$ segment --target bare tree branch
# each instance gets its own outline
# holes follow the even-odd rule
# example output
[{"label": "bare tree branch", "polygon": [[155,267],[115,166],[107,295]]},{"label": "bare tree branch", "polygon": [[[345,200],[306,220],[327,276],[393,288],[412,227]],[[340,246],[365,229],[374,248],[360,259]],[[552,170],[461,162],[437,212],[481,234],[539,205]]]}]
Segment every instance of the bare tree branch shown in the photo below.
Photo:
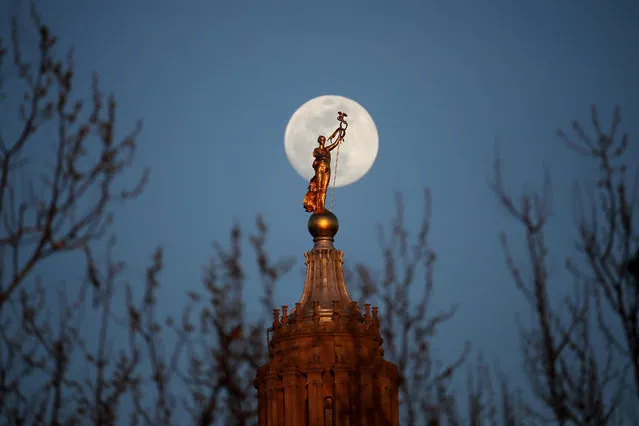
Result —
[{"label": "bare tree branch", "polygon": [[[64,61],[57,59],[55,51],[57,40],[46,25],[42,24],[34,5],[31,7],[31,17],[40,34],[38,59],[34,64],[25,60],[20,49],[17,18],[12,21],[12,45],[13,63],[25,88],[24,99],[19,106],[22,128],[14,142],[8,146],[3,139],[0,154],[0,245],[3,250],[3,262],[0,277],[0,308],[41,261],[57,253],[75,251],[86,252],[92,242],[99,240],[105,235],[111,222],[113,202],[134,198],[143,190],[149,174],[145,170],[138,182],[130,189],[118,190],[116,186],[117,178],[132,165],[141,124],[137,125],[133,132],[120,141],[115,138],[116,102],[112,96],[105,98],[99,88],[97,75],[93,75],[92,100],[88,111],[81,99],[73,100],[74,63],[71,50]],[[47,131],[48,126],[56,126],[54,139],[55,153],[53,163],[41,175],[39,181],[30,178],[25,186],[22,182],[20,171],[31,163],[26,157],[40,138],[51,138]],[[5,49],[0,49],[1,61],[8,53]],[[6,121],[15,121],[10,116]],[[6,264],[7,256],[12,260]]]},{"label": "bare tree branch", "polygon": [[[604,311],[602,300],[608,301],[609,312],[615,312],[623,325],[626,339],[624,354],[634,361],[632,349],[638,345],[637,335],[636,287],[627,284],[630,275],[624,266],[631,263],[630,257],[636,249],[636,235],[632,235],[632,215],[623,179],[626,171],[626,165],[614,165],[612,159],[620,159],[627,147],[628,135],[623,135],[618,146],[613,143],[620,120],[617,108],[609,133],[602,133],[597,114],[593,107],[592,119],[596,134],[596,141],[589,137],[578,122],[572,122],[578,141],[567,138],[563,131],[558,133],[576,153],[598,160],[601,174],[598,186],[599,193],[592,194],[589,209],[585,208],[581,192],[576,185],[574,210],[579,232],[578,252],[584,255],[585,262],[578,264],[569,257],[566,265],[573,278],[573,284],[565,295],[560,306],[551,306],[548,289],[552,284],[547,264],[549,253],[545,236],[545,227],[550,216],[550,180],[546,171],[542,193],[523,193],[518,206],[504,187],[500,158],[496,157],[492,187],[502,206],[524,229],[530,276],[524,275],[514,259],[505,233],[501,237],[507,264],[515,284],[535,313],[536,326],[531,328],[521,327],[522,353],[532,389],[539,402],[553,413],[550,417],[529,406],[530,413],[541,421],[560,424],[595,425],[618,424],[620,406],[625,387],[624,383],[625,369],[618,366],[618,349],[625,346],[618,339],[608,314]],[[599,224],[599,217],[604,217],[604,227]],[[600,347],[601,340],[607,341],[607,347]],[[621,181],[613,183],[617,175]]]}]

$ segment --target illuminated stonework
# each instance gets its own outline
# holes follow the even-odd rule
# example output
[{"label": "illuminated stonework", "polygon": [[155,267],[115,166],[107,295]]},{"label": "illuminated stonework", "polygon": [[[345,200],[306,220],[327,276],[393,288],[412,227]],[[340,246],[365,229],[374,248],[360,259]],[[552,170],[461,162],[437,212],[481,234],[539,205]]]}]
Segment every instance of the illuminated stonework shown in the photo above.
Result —
[{"label": "illuminated stonework", "polygon": [[304,291],[300,300],[289,314],[287,305],[275,310],[272,328],[268,329],[270,361],[259,369],[255,383],[259,393],[259,426],[325,426],[378,425],[399,426],[398,408],[397,367],[383,358],[382,340],[379,330],[378,309],[365,304],[363,310],[351,300],[345,285],[342,267],[343,253],[333,247],[333,235],[314,236],[315,248],[305,254],[307,269]]}]

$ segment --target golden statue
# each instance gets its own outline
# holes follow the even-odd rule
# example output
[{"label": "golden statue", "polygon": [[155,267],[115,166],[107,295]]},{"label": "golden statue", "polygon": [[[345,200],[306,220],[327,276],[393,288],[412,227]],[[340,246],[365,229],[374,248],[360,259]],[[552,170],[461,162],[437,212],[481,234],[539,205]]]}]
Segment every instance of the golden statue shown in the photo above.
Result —
[{"label": "golden statue", "polygon": [[330,176],[331,151],[339,145],[344,139],[348,124],[345,120],[346,114],[342,112],[338,112],[337,120],[341,123],[339,126],[328,139],[329,145],[325,147],[326,139],[322,134],[318,138],[319,147],[315,148],[313,152],[314,159],[313,164],[315,175],[311,178],[306,195],[303,202],[304,208],[308,212],[320,213],[326,211],[325,204],[327,191],[329,186]]}]

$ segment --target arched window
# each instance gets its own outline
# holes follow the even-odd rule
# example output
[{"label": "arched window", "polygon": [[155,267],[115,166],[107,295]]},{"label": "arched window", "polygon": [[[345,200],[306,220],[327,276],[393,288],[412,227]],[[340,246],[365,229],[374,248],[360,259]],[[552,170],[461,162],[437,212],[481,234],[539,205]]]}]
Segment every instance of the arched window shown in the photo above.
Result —
[{"label": "arched window", "polygon": [[335,422],[334,415],[333,403],[333,399],[330,397],[326,397],[324,400],[324,426],[334,426]]}]

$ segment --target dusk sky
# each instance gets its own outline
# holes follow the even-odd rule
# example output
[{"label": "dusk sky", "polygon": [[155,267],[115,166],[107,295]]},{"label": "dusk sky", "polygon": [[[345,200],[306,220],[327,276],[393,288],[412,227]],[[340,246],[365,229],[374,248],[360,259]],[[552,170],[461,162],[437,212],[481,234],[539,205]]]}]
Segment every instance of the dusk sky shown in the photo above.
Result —
[{"label": "dusk sky", "polygon": [[[498,357],[505,372],[521,380],[521,362],[515,315],[528,322],[528,312],[508,273],[498,237],[500,230],[511,231],[516,254],[521,255],[523,244],[517,226],[500,207],[489,186],[496,143],[503,155],[508,186],[514,194],[541,185],[544,165],[549,168],[553,182],[553,217],[549,227],[552,280],[567,279],[562,265],[572,249],[575,230],[571,213],[571,187],[574,179],[587,177],[597,164],[584,163],[555,136],[559,126],[569,131],[573,118],[589,125],[591,103],[598,106],[603,125],[608,127],[615,104],[622,106],[622,129],[630,133],[632,143],[639,133],[639,2],[633,0],[447,1],[134,1],[63,0],[39,2],[42,18],[60,38],[60,46],[74,46],[78,91],[90,88],[91,71],[99,72],[102,89],[115,92],[118,103],[118,131],[123,137],[139,118],[144,121],[134,173],[150,167],[150,183],[141,198],[116,211],[117,255],[129,263],[131,278],[140,280],[154,248],[161,244],[166,251],[160,305],[167,314],[177,312],[188,290],[199,290],[203,268],[212,254],[211,241],[227,242],[231,226],[237,221],[250,232],[259,213],[270,227],[269,249],[272,257],[294,256],[297,264],[278,285],[276,303],[293,305],[302,294],[303,253],[313,247],[302,202],[308,183],[290,166],[284,151],[284,131],[290,117],[301,104],[319,95],[332,94],[354,99],[370,112],[379,132],[379,154],[369,173],[356,183],[336,190],[334,211],[341,223],[334,245],[345,252],[345,262],[382,265],[375,224],[388,224],[394,215],[396,190],[404,194],[408,226],[416,232],[422,213],[422,188],[431,188],[433,204],[431,246],[437,253],[433,314],[458,302],[458,315],[440,330],[434,349],[438,359],[452,361],[468,339],[491,360]],[[0,7],[0,31],[6,36],[10,15],[20,11],[22,25],[29,25],[26,2],[4,0]],[[58,261],[45,264],[39,273],[67,280],[75,265]],[[248,282],[246,300],[255,309],[260,283]],[[30,31],[23,40],[24,45],[37,46],[36,34]],[[316,134],[308,134],[309,150],[315,147]],[[252,261],[247,244],[245,262]]]}]

